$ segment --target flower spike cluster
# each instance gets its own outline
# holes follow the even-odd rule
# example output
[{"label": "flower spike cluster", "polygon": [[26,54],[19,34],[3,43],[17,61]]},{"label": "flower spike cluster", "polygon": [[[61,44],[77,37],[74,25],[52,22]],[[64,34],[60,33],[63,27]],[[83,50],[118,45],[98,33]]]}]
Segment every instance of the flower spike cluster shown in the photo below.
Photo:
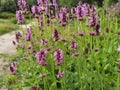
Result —
[{"label": "flower spike cluster", "polygon": [[63,61],[63,51],[61,49],[57,49],[56,51],[55,49],[54,55],[54,59],[56,62],[56,64],[54,65],[59,66]]},{"label": "flower spike cluster", "polygon": [[66,25],[68,21],[68,10],[65,6],[65,8],[61,8],[59,12],[58,11],[58,16],[59,22],[61,26],[66,26]]},{"label": "flower spike cluster", "polygon": [[25,0],[18,0],[18,4],[17,2],[19,8],[22,9],[24,9],[26,6],[27,5]]},{"label": "flower spike cluster", "polygon": [[17,66],[17,62],[15,60],[8,68],[9,75],[10,74],[15,75],[16,74]]},{"label": "flower spike cluster", "polygon": [[49,64],[45,61],[46,53],[45,55],[45,50],[40,50],[40,51],[36,53],[36,58],[40,65],[45,66]]},{"label": "flower spike cluster", "polygon": [[21,10],[17,10],[19,11],[16,11],[16,16],[17,22],[21,24],[24,23],[24,19],[25,19],[22,11]]},{"label": "flower spike cluster", "polygon": [[32,32],[30,28],[28,28],[26,34],[26,41],[31,41],[32,37]]},{"label": "flower spike cluster", "polygon": [[58,32],[56,28],[53,32],[52,36],[54,41],[55,41],[55,42],[59,40],[60,38],[59,32]]}]

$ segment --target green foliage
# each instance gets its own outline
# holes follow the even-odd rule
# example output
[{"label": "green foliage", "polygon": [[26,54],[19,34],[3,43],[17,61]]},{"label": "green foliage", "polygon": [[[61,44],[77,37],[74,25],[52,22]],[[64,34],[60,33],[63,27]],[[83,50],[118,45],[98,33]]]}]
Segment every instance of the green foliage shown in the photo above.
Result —
[{"label": "green foliage", "polygon": [[16,18],[12,18],[11,20],[10,18],[10,22],[14,24],[17,24],[17,22]]},{"label": "green foliage", "polygon": [[65,7],[66,6],[70,8],[74,6],[76,6],[79,1],[80,0],[58,0],[58,3],[60,7]]},{"label": "green foliage", "polygon": [[[11,12],[15,13],[18,8],[17,3],[18,0],[1,0],[3,1],[0,0],[0,12]],[[31,7],[32,5],[36,5],[36,1],[38,0],[26,0],[27,4]]]},{"label": "green foliage", "polygon": [[[81,1],[86,2],[90,4],[97,4],[99,6],[103,6],[104,5],[104,7],[107,7],[114,3],[118,1],[118,0],[57,0],[58,3],[60,7],[66,6],[70,8],[77,5],[78,2]],[[15,12],[16,10],[17,9],[18,9],[17,5],[17,1],[19,0],[1,0],[0,3],[0,11]],[[26,1],[31,8],[32,5],[36,5],[37,4],[37,0],[26,0]],[[102,2],[104,1],[104,3]]]},{"label": "green foliage", "polygon": [[10,18],[12,19],[0,19],[0,35],[4,34],[17,29],[18,27],[19,26],[15,25],[16,21],[15,18]]},{"label": "green foliage", "polygon": [[0,14],[0,18],[6,19],[15,18],[15,14],[8,12],[1,12]]},{"label": "green foliage", "polygon": [[1,6],[1,11],[8,12],[13,12],[14,13],[15,12],[17,8],[15,2],[12,0],[5,0],[4,4],[3,2]]},{"label": "green foliage", "polygon": [[85,2],[91,4],[97,4],[98,6],[102,6],[102,4],[103,0],[58,0],[58,3],[60,7],[66,6],[70,8],[74,6],[76,6],[79,1]]},{"label": "green foliage", "polygon": [[119,1],[117,0],[104,0],[103,5],[105,8],[108,7],[109,7],[113,4]]}]

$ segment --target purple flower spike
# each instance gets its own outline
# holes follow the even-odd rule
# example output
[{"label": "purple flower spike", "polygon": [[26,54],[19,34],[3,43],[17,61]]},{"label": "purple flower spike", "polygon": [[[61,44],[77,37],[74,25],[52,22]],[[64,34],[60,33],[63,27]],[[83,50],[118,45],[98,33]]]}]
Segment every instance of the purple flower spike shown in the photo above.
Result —
[{"label": "purple flower spike", "polygon": [[66,25],[68,21],[68,9],[66,8],[61,8],[59,12],[58,11],[58,16],[59,22],[61,26],[66,26]]},{"label": "purple flower spike", "polygon": [[23,11],[23,14],[29,14],[30,13],[29,6],[27,4]]},{"label": "purple flower spike", "polygon": [[61,49],[57,49],[56,51],[55,49],[54,55],[54,59],[56,62],[56,64],[54,65],[59,66],[63,61],[63,51]]},{"label": "purple flower spike", "polygon": [[88,3],[84,3],[82,6],[82,8],[83,14],[82,12],[83,17],[88,15],[89,10],[90,6]]},{"label": "purple flower spike", "polygon": [[15,75],[16,73],[16,69],[14,67],[10,66],[9,65],[8,70],[9,74]]},{"label": "purple flower spike", "polygon": [[83,14],[82,7],[82,6],[77,6],[76,11],[77,20],[83,20],[84,18],[83,19],[83,15],[82,12]]},{"label": "purple flower spike", "polygon": [[16,11],[16,16],[17,22],[21,24],[24,23],[24,16],[22,11],[21,10],[17,10],[19,11]]},{"label": "purple flower spike", "polygon": [[15,60],[8,68],[9,75],[10,74],[15,75],[16,74],[17,66],[17,62]]},{"label": "purple flower spike", "polygon": [[96,11],[96,9],[93,5],[90,10],[90,13],[88,19],[88,26],[95,26],[98,21],[97,22],[98,18],[99,20],[98,15]]},{"label": "purple flower spike", "polygon": [[91,14],[88,18],[88,22],[89,20],[88,25],[91,26],[95,26],[96,24],[96,19],[93,14],[93,17]]},{"label": "purple flower spike", "polygon": [[62,78],[64,75],[64,71],[58,71],[57,78]]},{"label": "purple flower spike", "polygon": [[26,1],[24,0],[18,0],[18,6],[21,10],[22,9],[26,7]]},{"label": "purple flower spike", "polygon": [[32,37],[32,33],[30,28],[27,29],[26,37],[26,41],[31,41]]},{"label": "purple flower spike", "polygon": [[120,44],[117,49],[118,52],[120,52]]},{"label": "purple flower spike", "polygon": [[100,23],[97,23],[95,27],[95,30],[94,30],[96,33],[96,35],[99,35],[100,31]]},{"label": "purple flower spike", "polygon": [[33,14],[38,14],[39,13],[38,6],[32,6],[32,8],[31,9]]},{"label": "purple flower spike", "polygon": [[77,45],[75,41],[72,40],[71,43],[71,47],[74,51],[75,50],[77,49]]},{"label": "purple flower spike", "polygon": [[8,68],[8,72],[11,74],[15,75],[16,74],[17,66],[17,62],[15,60]]},{"label": "purple flower spike", "polygon": [[20,42],[19,41],[22,36],[20,32],[17,32],[15,36],[16,42]]},{"label": "purple flower spike", "polygon": [[54,41],[56,42],[57,41],[60,39],[59,33],[56,28],[53,32],[52,36]]},{"label": "purple flower spike", "polygon": [[40,50],[38,53],[37,51],[36,58],[38,61],[40,65],[45,66],[49,64],[45,61],[45,55],[46,57],[45,52],[45,50]]}]

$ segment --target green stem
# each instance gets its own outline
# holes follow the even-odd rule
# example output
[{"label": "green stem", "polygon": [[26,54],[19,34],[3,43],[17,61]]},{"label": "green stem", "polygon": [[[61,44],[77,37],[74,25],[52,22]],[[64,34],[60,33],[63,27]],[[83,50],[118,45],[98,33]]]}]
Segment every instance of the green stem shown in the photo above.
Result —
[{"label": "green stem", "polygon": [[66,81],[65,83],[66,77],[66,72],[65,74],[66,68],[66,61],[64,59],[64,78],[63,76],[64,84],[64,90],[66,90]]},{"label": "green stem", "polygon": [[117,83],[117,90],[120,90],[120,74],[118,72]]},{"label": "green stem", "polygon": [[44,77],[43,79],[44,85],[44,90],[48,90],[46,86],[46,82]]},{"label": "green stem", "polygon": [[93,49],[92,51],[93,43],[93,37],[91,35],[90,42],[90,48],[91,58],[90,63],[91,61],[90,65],[91,63],[90,67],[91,65],[90,70],[91,68],[90,75],[90,90],[92,90],[92,74],[91,74],[93,70],[92,66],[93,62],[92,60],[93,54]]}]

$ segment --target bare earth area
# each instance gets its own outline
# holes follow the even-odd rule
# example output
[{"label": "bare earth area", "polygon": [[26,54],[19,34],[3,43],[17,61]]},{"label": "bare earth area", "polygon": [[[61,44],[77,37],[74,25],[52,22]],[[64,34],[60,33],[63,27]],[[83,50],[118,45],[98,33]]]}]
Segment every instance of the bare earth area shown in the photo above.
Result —
[{"label": "bare earth area", "polygon": [[3,70],[3,66],[6,65],[9,59],[9,56],[15,54],[16,52],[15,46],[14,46],[12,42],[15,38],[15,31],[11,32],[7,34],[5,34],[1,36],[0,37],[0,71],[2,74]]}]

